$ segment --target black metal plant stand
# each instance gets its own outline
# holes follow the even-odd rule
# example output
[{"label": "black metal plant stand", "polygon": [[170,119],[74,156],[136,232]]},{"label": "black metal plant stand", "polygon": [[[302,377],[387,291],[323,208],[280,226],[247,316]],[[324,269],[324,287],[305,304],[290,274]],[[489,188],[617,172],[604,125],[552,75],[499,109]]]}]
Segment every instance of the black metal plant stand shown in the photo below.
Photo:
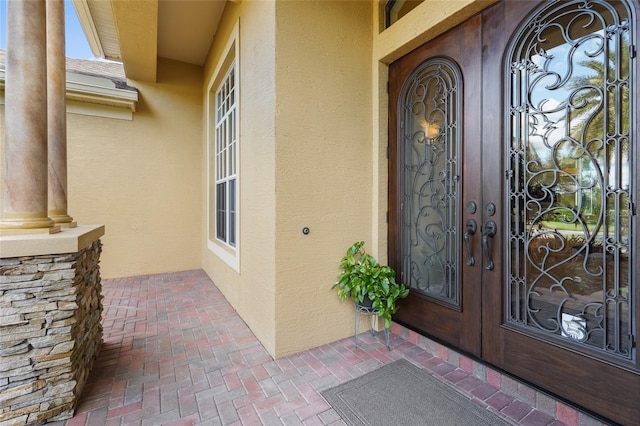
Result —
[{"label": "black metal plant stand", "polygon": [[[374,334],[374,322],[378,315],[378,311],[370,307],[360,305],[357,303],[355,303],[355,329],[354,338],[355,346],[357,346],[358,340],[358,335],[360,315],[364,315],[370,317],[370,333],[373,338]],[[388,351],[390,351],[389,334],[389,328],[385,327],[384,330],[385,340],[386,346]]]}]

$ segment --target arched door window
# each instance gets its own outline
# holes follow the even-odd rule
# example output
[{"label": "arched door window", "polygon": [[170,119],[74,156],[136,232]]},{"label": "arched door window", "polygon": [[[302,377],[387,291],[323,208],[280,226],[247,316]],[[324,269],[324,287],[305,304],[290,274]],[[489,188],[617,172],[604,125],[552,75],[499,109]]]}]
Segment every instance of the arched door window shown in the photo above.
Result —
[{"label": "arched door window", "polygon": [[535,334],[540,334],[588,352],[595,352],[625,360],[632,360],[635,334],[634,313],[635,278],[631,267],[637,244],[634,231],[636,166],[634,153],[637,148],[632,130],[637,111],[632,96],[637,80],[632,60],[634,56],[632,13],[625,2],[585,1],[564,1],[546,4],[521,28],[508,49],[505,64],[507,80],[506,131],[508,147],[505,158],[508,169],[509,185],[505,200],[508,231],[507,322]]},{"label": "arched door window", "polygon": [[447,58],[433,58],[420,65],[407,80],[401,96],[402,180],[402,250],[403,262],[402,279],[412,290],[458,307],[460,296],[458,270],[459,246],[458,223],[460,165],[458,157],[461,151],[460,115],[462,87],[461,74],[456,64]]}]

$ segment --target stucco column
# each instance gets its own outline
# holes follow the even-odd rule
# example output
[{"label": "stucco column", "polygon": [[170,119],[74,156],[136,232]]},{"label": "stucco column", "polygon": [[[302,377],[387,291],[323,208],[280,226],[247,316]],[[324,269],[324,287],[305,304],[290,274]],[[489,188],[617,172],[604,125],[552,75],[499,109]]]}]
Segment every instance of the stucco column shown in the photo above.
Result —
[{"label": "stucco column", "polygon": [[2,204],[0,214],[0,233],[27,232],[35,229],[48,232],[55,232],[59,229],[47,215],[47,156],[46,51],[46,4],[44,0],[32,1],[7,1],[7,36],[5,102],[5,137],[2,174]]},{"label": "stucco column", "polygon": [[46,0],[47,88],[48,145],[48,215],[57,225],[74,227],[76,224],[68,214],[67,207],[67,142],[66,105],[66,73],[64,0]]}]

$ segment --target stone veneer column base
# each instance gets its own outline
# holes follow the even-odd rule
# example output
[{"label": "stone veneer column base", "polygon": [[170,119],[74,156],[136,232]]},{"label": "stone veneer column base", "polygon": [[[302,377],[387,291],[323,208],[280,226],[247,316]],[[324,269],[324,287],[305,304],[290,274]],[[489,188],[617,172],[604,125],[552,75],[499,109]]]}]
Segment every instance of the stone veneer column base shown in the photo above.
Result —
[{"label": "stone veneer column base", "polygon": [[[79,227],[49,236],[36,236],[32,235],[0,237],[0,425],[37,424],[71,418],[76,405],[102,343],[103,332],[101,322],[103,308],[99,262],[101,243],[99,239],[104,233],[104,226],[92,227]],[[50,255],[42,251],[54,250]]]}]

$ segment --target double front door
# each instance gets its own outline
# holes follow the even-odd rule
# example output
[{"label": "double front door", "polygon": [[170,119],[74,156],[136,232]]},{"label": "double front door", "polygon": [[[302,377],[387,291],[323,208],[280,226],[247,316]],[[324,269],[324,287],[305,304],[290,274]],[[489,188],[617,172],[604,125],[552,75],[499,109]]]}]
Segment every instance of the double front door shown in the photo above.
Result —
[{"label": "double front door", "polygon": [[637,348],[640,296],[636,283],[638,267],[637,213],[638,185],[638,108],[639,88],[636,58],[639,4],[632,1],[574,1],[548,2],[502,1],[390,65],[390,181],[389,258],[401,281],[411,288],[410,296],[402,302],[395,320],[472,355],[582,407],[623,424],[637,424],[640,418],[640,365]]}]

